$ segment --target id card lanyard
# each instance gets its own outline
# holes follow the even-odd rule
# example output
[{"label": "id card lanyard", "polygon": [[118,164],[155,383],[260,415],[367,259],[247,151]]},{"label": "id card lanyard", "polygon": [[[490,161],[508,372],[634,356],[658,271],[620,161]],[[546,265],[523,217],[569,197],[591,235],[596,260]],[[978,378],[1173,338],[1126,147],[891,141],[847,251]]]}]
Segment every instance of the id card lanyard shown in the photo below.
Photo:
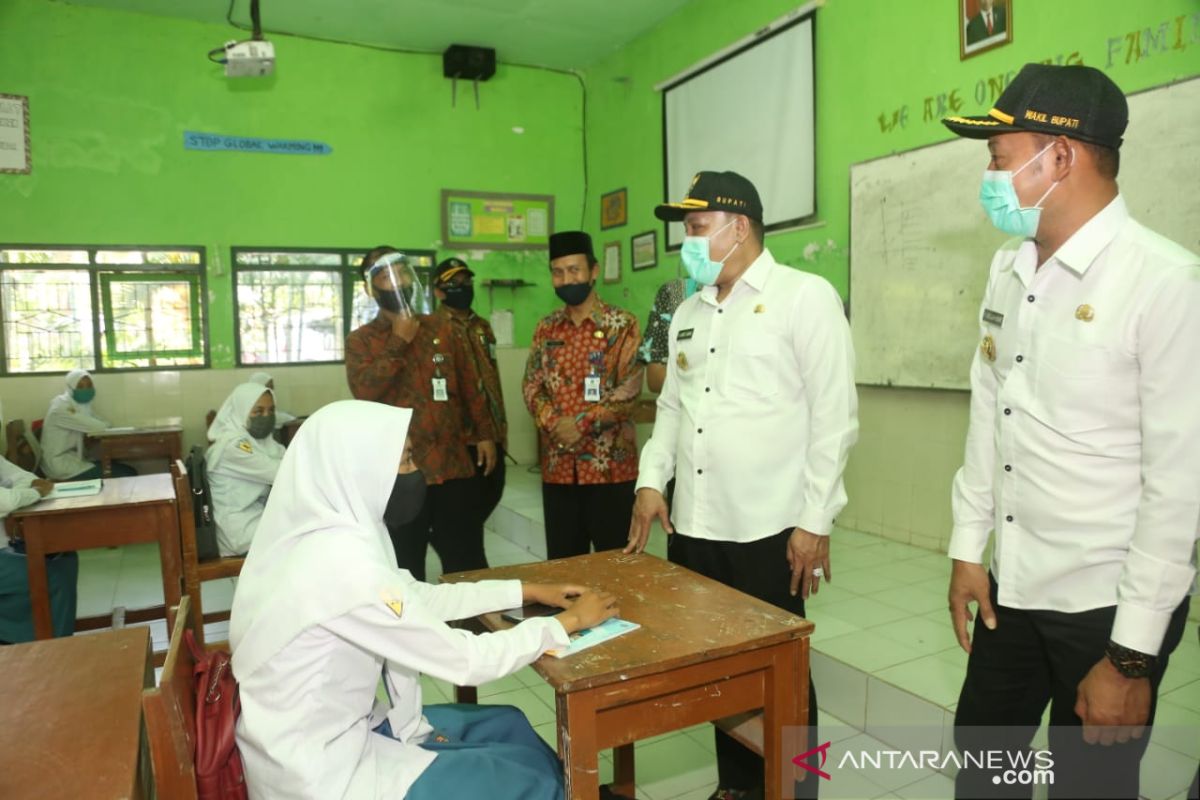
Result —
[{"label": "id card lanyard", "polygon": [[584,380],[584,401],[592,403],[599,402],[601,398],[601,371],[604,355],[603,351],[593,351],[589,353],[589,373]]},{"label": "id card lanyard", "polygon": [[432,359],[435,366],[435,372],[432,381],[432,386],[433,400],[436,402],[448,402],[447,379],[442,375],[441,366],[445,361],[445,357],[440,353],[436,353]]}]

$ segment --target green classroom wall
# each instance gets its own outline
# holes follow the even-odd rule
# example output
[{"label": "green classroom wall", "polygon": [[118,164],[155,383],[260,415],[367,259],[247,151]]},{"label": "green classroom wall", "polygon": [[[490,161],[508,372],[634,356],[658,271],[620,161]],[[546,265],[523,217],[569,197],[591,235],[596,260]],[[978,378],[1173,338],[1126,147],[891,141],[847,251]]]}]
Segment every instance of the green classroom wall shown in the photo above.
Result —
[{"label": "green classroom wall", "polygon": [[[230,245],[438,247],[438,191],[444,188],[555,194],[558,230],[582,226],[596,238],[597,251],[606,241],[622,241],[623,276],[619,284],[599,287],[608,300],[645,317],[657,285],[677,274],[678,258],[663,249],[661,231],[651,210],[662,199],[661,99],[652,86],[796,7],[794,0],[699,0],[582,74],[587,88],[587,183],[584,201],[583,93],[575,75],[505,66],[480,89],[482,109],[475,110],[469,91],[452,107],[438,58],[273,36],[278,49],[278,74],[266,80],[227,81],[203,53],[233,36],[229,28],[31,0],[0,0],[0,92],[30,95],[35,170],[29,176],[0,176],[0,242],[199,244],[207,246],[213,367],[230,367],[233,363]],[[846,296],[850,164],[937,142],[950,137],[937,120],[949,111],[984,112],[1010,76],[1026,61],[1081,62],[1103,68],[1129,93],[1200,73],[1200,9],[1193,0],[1012,0],[1014,42],[960,62],[953,3],[928,0],[828,0],[817,13],[817,208],[815,227],[768,236],[768,244],[780,261],[824,275]],[[945,547],[950,528],[949,482],[960,461],[967,418],[966,393],[860,387],[860,435],[845,476],[851,501],[838,523],[935,549]],[[557,305],[549,289],[543,253],[461,253],[477,263],[479,279],[523,277],[540,285],[518,291],[496,290],[495,305],[516,310],[516,345],[526,344],[538,318]],[[334,147],[332,156],[276,156],[184,151],[183,130],[317,140]],[[603,192],[626,188],[629,224],[603,232],[599,228],[599,202]],[[660,231],[659,266],[631,272],[631,235],[654,229]],[[509,387],[519,376],[519,358],[510,359]],[[713,108],[713,124],[737,124]]]},{"label": "green classroom wall", "polygon": [[[949,113],[985,113],[1009,77],[1026,62],[1083,63],[1104,69],[1128,93],[1200,74],[1200,9],[1195,0],[1013,0],[1013,43],[960,61],[955,3],[924,0],[827,0],[816,13],[816,128],[817,223],[809,229],[769,234],[767,243],[777,260],[823,275],[847,296],[849,261],[849,168],[852,164],[952,138],[938,120]],[[598,244],[621,238],[625,270],[621,291],[628,290],[632,308],[648,309],[657,286],[677,273],[678,256],[664,251],[661,225],[653,217],[653,206],[662,199],[662,104],[654,86],[800,6],[796,0],[692,0],[684,10],[588,71],[589,228]],[[656,269],[629,273],[629,235],[659,229],[660,263]],[[623,187],[628,189],[629,225],[606,231],[599,230],[599,195]],[[714,104],[711,118],[714,125],[736,125]],[[979,171],[987,164],[981,144]],[[972,172],[962,180],[975,182],[980,176]]]},{"label": "green classroom wall", "polygon": [[[952,138],[938,120],[948,113],[985,113],[1010,77],[1027,61],[1079,62],[1105,69],[1124,90],[1132,92],[1200,74],[1200,8],[1194,0],[1013,0],[1013,43],[960,61],[955,5],[947,0],[828,0],[816,14],[817,225],[811,229],[770,234],[766,242],[778,260],[825,276],[846,297],[849,280],[849,168],[852,164]],[[693,0],[683,11],[587,72],[589,95],[589,226],[599,245],[620,237],[624,263],[628,265],[630,235],[658,227],[651,211],[662,194],[661,101],[653,86],[797,7],[795,0]],[[839,525],[944,552],[951,532],[950,484],[961,462],[968,415],[967,393],[863,386],[859,390],[860,435],[844,476],[849,503],[838,519]],[[601,290],[644,315],[659,284],[677,274],[678,257],[664,251],[660,232],[660,265],[655,269],[625,274],[622,285]],[[601,193],[627,187],[630,223],[622,229],[599,231],[598,203]],[[712,107],[713,124],[737,124]],[[972,172],[961,180],[975,182],[981,176]],[[979,172],[987,159],[981,144]],[[980,281],[985,280],[987,264],[980,264]]]},{"label": "green classroom wall", "polygon": [[[275,36],[279,69],[271,78],[230,80],[204,54],[236,35],[232,28],[34,0],[0,1],[0,92],[30,96],[33,174],[0,176],[0,242],[190,244],[208,247],[212,366],[234,366],[229,246],[371,246],[384,242],[410,248],[439,249],[439,194],[442,188],[555,194],[557,226],[579,227],[583,200],[582,89],[578,77],[558,72],[500,65],[496,77],[480,87],[480,110],[476,110],[469,84],[459,86],[457,107],[451,106],[451,82],[442,77],[441,56],[407,54]],[[555,306],[543,252],[462,253],[480,261],[479,279],[525,277],[541,284],[516,296],[516,340],[528,341],[537,318]],[[274,138],[319,140],[333,147],[331,155],[311,156],[188,151],[183,148],[184,130]],[[513,306],[512,290],[496,290],[497,307]]]}]

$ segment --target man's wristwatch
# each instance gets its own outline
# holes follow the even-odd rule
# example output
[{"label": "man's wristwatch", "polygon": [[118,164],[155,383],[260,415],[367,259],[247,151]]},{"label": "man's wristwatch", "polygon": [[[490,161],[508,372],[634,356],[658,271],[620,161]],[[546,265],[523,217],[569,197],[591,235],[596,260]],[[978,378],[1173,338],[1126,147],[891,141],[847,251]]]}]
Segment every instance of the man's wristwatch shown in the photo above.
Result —
[{"label": "man's wristwatch", "polygon": [[1107,644],[1105,655],[1117,670],[1126,678],[1147,678],[1156,665],[1158,658],[1120,645],[1111,640]]}]

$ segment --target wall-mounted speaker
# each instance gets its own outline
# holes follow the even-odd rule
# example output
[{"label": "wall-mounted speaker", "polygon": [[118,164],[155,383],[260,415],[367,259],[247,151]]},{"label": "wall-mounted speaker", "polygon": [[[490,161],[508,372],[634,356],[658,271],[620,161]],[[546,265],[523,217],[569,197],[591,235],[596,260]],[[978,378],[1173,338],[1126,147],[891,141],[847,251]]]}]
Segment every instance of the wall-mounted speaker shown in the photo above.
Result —
[{"label": "wall-mounted speaker", "polygon": [[446,49],[443,54],[443,73],[446,78],[480,81],[486,81],[495,74],[496,64],[496,56],[494,48],[488,48],[455,44]]}]

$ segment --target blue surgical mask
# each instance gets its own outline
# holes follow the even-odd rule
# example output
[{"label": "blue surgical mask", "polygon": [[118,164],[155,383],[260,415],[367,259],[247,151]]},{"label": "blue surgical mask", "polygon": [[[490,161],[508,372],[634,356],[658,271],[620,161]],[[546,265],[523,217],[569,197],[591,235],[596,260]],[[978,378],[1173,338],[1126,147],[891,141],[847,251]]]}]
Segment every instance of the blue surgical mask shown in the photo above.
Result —
[{"label": "blue surgical mask", "polygon": [[[1053,146],[1053,141],[1015,171],[985,170],[980,192],[980,203],[994,226],[1006,234],[1028,238],[1034,236],[1038,229],[1043,202],[1058,185],[1056,180],[1032,207],[1021,207],[1013,181],[1015,176],[1038,159]],[[1075,155],[1072,148],[1072,160]]]},{"label": "blue surgical mask", "polygon": [[90,403],[93,399],[96,393],[94,388],[77,388],[72,391],[72,396],[75,402],[82,404]]},{"label": "blue surgical mask", "polygon": [[741,243],[736,243],[720,261],[712,261],[710,255],[710,241],[728,227],[733,224],[732,220],[708,237],[690,236],[685,237],[680,250],[680,257],[690,277],[698,283],[704,285],[713,285],[719,276],[724,264]]}]

